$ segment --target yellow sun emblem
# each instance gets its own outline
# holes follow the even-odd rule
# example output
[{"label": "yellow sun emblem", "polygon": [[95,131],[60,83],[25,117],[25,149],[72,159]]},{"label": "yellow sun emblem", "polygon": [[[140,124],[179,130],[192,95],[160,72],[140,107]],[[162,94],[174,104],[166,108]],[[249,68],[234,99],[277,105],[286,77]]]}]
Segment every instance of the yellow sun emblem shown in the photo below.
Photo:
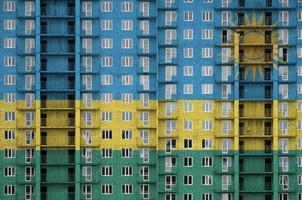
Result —
[{"label": "yellow sun emblem", "polygon": [[280,41],[280,35],[284,33],[282,31],[275,28],[280,21],[272,22],[272,16],[268,13],[263,13],[256,15],[255,10],[252,15],[249,16],[246,12],[236,15],[238,24],[231,21],[229,22],[233,28],[233,55],[229,57],[229,62],[234,63],[234,67],[241,67],[236,71],[236,76],[240,76],[240,79],[245,80],[251,75],[253,81],[258,79],[265,80],[269,80],[267,74],[271,74],[269,69],[274,70],[272,69],[278,70],[278,63],[284,62],[284,58],[279,56],[278,49],[278,45]]}]

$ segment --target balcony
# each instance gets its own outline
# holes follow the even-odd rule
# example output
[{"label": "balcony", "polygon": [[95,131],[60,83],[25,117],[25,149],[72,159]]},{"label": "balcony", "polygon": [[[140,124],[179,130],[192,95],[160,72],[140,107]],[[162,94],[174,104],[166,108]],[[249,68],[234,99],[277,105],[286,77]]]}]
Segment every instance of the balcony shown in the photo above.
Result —
[{"label": "balcony", "polygon": [[70,100],[54,101],[56,102],[49,100],[41,99],[41,109],[48,110],[54,110],[69,109],[73,109],[75,106],[75,100]]},{"label": "balcony", "polygon": [[272,62],[272,53],[265,53],[265,62]]},{"label": "balcony", "polygon": [[272,134],[272,128],[270,125],[269,127],[265,127],[264,130],[264,135],[267,136],[271,136]]},{"label": "balcony", "polygon": [[53,128],[68,128],[72,126],[75,126],[75,118],[70,118],[63,120],[65,119],[58,119],[52,120],[50,121],[46,119],[48,118],[42,118],[41,116],[41,125],[42,127]]},{"label": "balcony", "polygon": [[271,154],[272,152],[272,145],[265,145],[264,152],[266,154]]},{"label": "balcony", "polygon": [[272,117],[272,109],[270,108],[265,108],[264,114],[265,112],[264,116],[265,114],[265,117]]}]

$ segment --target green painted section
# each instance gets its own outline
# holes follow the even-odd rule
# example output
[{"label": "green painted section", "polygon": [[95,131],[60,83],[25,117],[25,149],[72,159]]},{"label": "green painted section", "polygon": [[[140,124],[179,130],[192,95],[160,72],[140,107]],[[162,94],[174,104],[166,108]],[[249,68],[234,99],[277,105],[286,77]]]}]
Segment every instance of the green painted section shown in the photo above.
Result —
[{"label": "green painted section", "polygon": [[[45,188],[47,185],[47,194],[48,200],[69,200],[67,195],[73,195],[68,192],[68,187],[74,187],[75,194],[72,199],[84,199],[81,189],[81,185],[86,184],[92,185],[92,198],[105,200],[122,198],[131,199],[142,199],[139,189],[140,184],[150,184],[150,194],[149,199],[164,199],[165,193],[173,192],[177,194],[177,199],[182,200],[185,193],[192,193],[195,198],[199,199],[203,193],[213,193],[213,199],[221,199],[222,193],[231,193],[235,196],[236,184],[236,173],[238,178],[238,195],[245,200],[266,200],[265,195],[270,195],[275,198],[278,197],[278,193],[282,192],[289,193],[291,199],[295,199],[302,187],[297,185],[297,174],[302,174],[302,168],[297,168],[297,156],[302,156],[302,151],[291,152],[287,155],[280,152],[273,152],[270,154],[265,154],[261,151],[250,151],[240,155],[239,152],[230,152],[225,155],[218,151],[173,151],[170,155],[166,154],[162,151],[151,151],[149,163],[143,163],[142,158],[139,157],[139,151],[133,151],[133,158],[121,158],[121,151],[113,151],[112,158],[101,158],[101,150],[93,150],[92,155],[92,163],[86,163],[81,151],[71,152],[67,150],[51,150],[47,151],[47,158],[44,157],[45,151],[35,151],[35,157],[31,163],[25,163],[24,150],[18,150],[15,159],[11,158],[4,158],[4,151],[0,150],[0,170],[4,171],[4,166],[16,166],[17,173],[15,177],[4,177],[3,172],[0,177],[0,188],[7,184],[17,185],[17,191],[16,196],[4,196],[4,189],[0,189],[0,199],[24,199],[24,185],[35,185],[35,199],[41,199],[37,187],[41,186],[41,196],[45,195]],[[238,153],[237,172],[236,171],[236,163],[233,161],[227,172],[222,172],[222,157],[233,157]],[[283,172],[279,165],[279,159],[273,159],[278,156],[287,156],[289,159],[289,172]],[[169,175],[176,175],[176,183],[170,191],[165,191],[165,177]],[[278,178],[280,174],[289,175],[289,190],[284,190],[280,187]],[[165,157],[176,157],[176,166],[172,168],[171,172],[165,172]],[[24,171],[26,166],[31,166],[35,167],[35,175],[31,181],[25,181]],[[86,181],[82,175],[82,166],[92,166],[92,181]],[[105,195],[101,193],[101,184],[113,184],[113,195]],[[222,175],[231,175],[232,179],[231,184],[226,191],[222,189]],[[145,182],[140,175],[140,166],[149,166],[149,180]],[[133,184],[133,193],[127,195],[121,193],[121,188],[123,184]],[[121,170],[122,166],[132,166],[133,171],[131,176],[121,176]],[[101,176],[101,166],[112,166],[112,176]],[[202,167],[202,157],[213,157],[213,166],[209,167]],[[202,175],[209,175],[213,176],[213,185],[202,185]],[[183,185],[184,175],[191,175],[193,178],[193,185]],[[184,157],[193,157],[193,167],[184,167]],[[76,170],[73,174],[71,173],[72,169]],[[48,171],[45,176],[44,170]]]}]

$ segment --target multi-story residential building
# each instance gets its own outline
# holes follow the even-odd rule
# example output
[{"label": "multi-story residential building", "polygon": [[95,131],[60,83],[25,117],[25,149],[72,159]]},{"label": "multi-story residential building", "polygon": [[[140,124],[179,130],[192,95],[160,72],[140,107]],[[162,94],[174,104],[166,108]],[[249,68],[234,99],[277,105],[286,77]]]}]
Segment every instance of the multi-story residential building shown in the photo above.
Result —
[{"label": "multi-story residential building", "polygon": [[97,200],[139,200],[143,199],[160,200],[302,200],[302,0],[1,0],[0,5],[0,99],[0,200]]}]

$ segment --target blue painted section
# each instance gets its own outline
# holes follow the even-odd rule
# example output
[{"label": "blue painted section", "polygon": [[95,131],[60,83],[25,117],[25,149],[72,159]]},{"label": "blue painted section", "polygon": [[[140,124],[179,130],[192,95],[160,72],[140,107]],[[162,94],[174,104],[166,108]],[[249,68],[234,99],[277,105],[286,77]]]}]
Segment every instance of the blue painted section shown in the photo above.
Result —
[{"label": "blue painted section", "polygon": [[[115,100],[121,100],[121,93],[132,93],[134,99],[138,99],[141,92],[149,93],[151,99],[165,100],[165,84],[176,84],[177,94],[171,97],[175,100],[222,99],[221,90],[223,84],[231,84],[231,92],[227,99],[238,99],[236,94],[235,71],[237,67],[233,68],[230,76],[227,82],[221,80],[221,65],[233,65],[232,61],[228,63],[222,63],[221,56],[221,29],[233,29],[232,25],[238,23],[237,17],[238,13],[247,13],[250,22],[255,13],[257,21],[266,12],[272,12],[272,23],[279,21],[280,9],[289,12],[289,24],[286,28],[289,32],[288,58],[289,62],[284,64],[289,67],[289,76],[288,81],[281,81],[279,76],[275,75],[273,81],[253,83],[253,79],[261,80],[260,72],[256,70],[256,79],[249,72],[246,83],[240,81],[240,85],[244,84],[246,93],[245,98],[265,99],[264,85],[272,85],[272,99],[281,99],[278,90],[278,84],[288,84],[289,91],[288,100],[301,99],[302,95],[297,95],[297,88],[296,83],[301,83],[302,79],[297,74],[296,66],[300,66],[301,58],[297,58],[297,49],[301,44],[301,40],[297,39],[297,29],[301,28],[301,21],[297,21],[297,12],[302,6],[295,1],[290,1],[288,7],[282,7],[280,1],[272,0],[273,7],[269,8],[265,7],[265,0],[246,1],[246,8],[240,8],[237,1],[233,1],[226,7],[222,7],[221,0],[213,3],[206,3],[202,1],[196,1],[189,3],[179,0],[169,8],[165,8],[164,1],[156,2],[150,2],[150,13],[148,18],[139,11],[139,5],[138,1],[133,1],[133,12],[121,12],[121,3],[113,2],[113,12],[101,12],[100,1],[92,1],[93,5],[92,16],[85,16],[80,10],[78,14],[82,20],[92,20],[92,35],[87,35],[79,25],[76,34],[68,29],[68,22],[74,20],[74,15],[68,15],[67,5],[65,1],[51,1],[47,3],[46,15],[42,14],[41,18],[33,16],[24,16],[24,3],[18,0],[16,12],[3,12],[3,4],[0,5],[2,22],[6,19],[17,19],[16,25],[17,29],[9,31],[0,31],[0,38],[15,37],[17,42],[17,49],[6,49],[0,53],[0,61],[9,56],[16,56],[16,67],[4,67],[4,62],[0,62],[0,81],[3,82],[3,74],[14,74],[18,72],[16,85],[3,87],[0,89],[2,99],[4,93],[17,91],[17,99],[24,99],[25,89],[25,74],[35,75],[35,89],[39,90],[41,85],[39,76],[43,77],[47,73],[40,73],[40,66],[45,65],[48,71],[47,88],[55,91],[74,92],[68,89],[68,76],[77,76],[75,83],[75,88],[79,88],[81,92],[93,92],[93,99],[101,99],[101,93],[112,93]],[[177,48],[177,58],[172,59],[171,63],[165,63],[165,48]],[[36,52],[35,63],[35,69],[31,71],[25,71],[25,56],[32,56]],[[32,54],[24,52],[25,38],[36,38],[36,43]],[[165,80],[166,66],[177,65],[177,75],[169,81]],[[177,33],[177,39],[172,41],[171,44],[165,44],[165,33],[166,29],[174,29]],[[87,91],[80,80],[83,75],[92,75],[92,91]],[[165,16],[168,11],[177,11],[177,20],[170,25],[165,25]],[[35,31],[29,35],[25,35],[25,20],[35,19]],[[140,29],[139,20],[149,20],[151,32],[145,36]],[[140,75],[149,75],[150,91],[144,91],[140,83]],[[92,56],[92,70],[88,71],[84,68],[82,60],[79,56]],[[81,43],[83,38],[92,40],[92,52],[86,54]],[[221,25],[222,12],[229,10],[232,22],[225,26]],[[101,49],[101,41],[105,38],[113,38],[113,49]],[[149,39],[150,52],[144,54],[140,48],[140,39]],[[201,94],[201,84],[213,84],[214,92],[207,95]],[[125,86],[120,84],[122,75],[133,75],[133,85]],[[201,76],[201,66],[213,66],[213,76]],[[68,95],[63,95],[58,93],[48,92],[47,99],[57,100],[66,99]],[[133,49],[121,49],[122,41],[125,37],[133,40]],[[122,20],[132,20],[133,31],[121,30]],[[140,65],[140,60],[142,56],[149,57],[149,71],[144,71]],[[213,39],[201,39],[202,29],[213,29]],[[213,58],[201,58],[202,48],[213,48]],[[101,85],[102,75],[113,75],[113,85]],[[113,20],[112,30],[101,30],[102,20]],[[122,67],[122,57],[133,57],[133,67]],[[113,57],[112,67],[104,67],[101,63],[102,57]],[[189,83],[194,85],[193,94],[183,94],[183,85]],[[213,21],[202,21],[202,16],[205,11],[213,11]],[[187,40],[183,38],[184,29],[193,29],[193,40]],[[193,58],[183,58],[183,48],[193,48]],[[193,11],[193,22],[184,22],[184,11]],[[193,66],[193,76],[184,76],[183,66]],[[76,59],[78,70],[68,68],[68,59]],[[40,46],[38,34],[41,28],[41,42],[48,42],[45,47]],[[68,40],[73,40],[76,36],[75,47],[68,46]],[[280,22],[275,24],[275,28],[280,28],[282,24]],[[44,27],[40,23],[47,23],[47,29],[43,31]],[[47,59],[47,64],[40,63],[42,59]],[[77,92],[76,99],[80,99],[81,95]],[[38,92],[35,99],[41,99]],[[72,49],[78,48],[76,54]],[[76,35],[82,36],[80,40]]]}]

